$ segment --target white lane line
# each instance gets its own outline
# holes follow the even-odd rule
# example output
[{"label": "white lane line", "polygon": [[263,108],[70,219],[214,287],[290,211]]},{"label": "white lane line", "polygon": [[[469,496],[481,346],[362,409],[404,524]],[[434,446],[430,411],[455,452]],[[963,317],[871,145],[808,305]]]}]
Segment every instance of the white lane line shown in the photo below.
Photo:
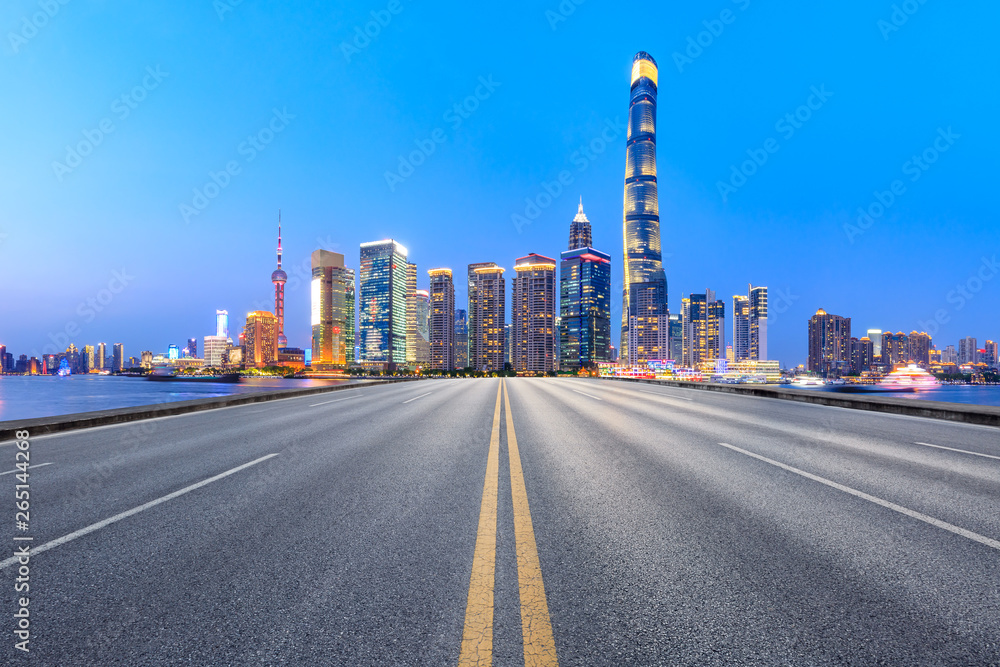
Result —
[{"label": "white lane line", "polygon": [[1000,456],[989,455],[976,452],[948,447],[921,442],[915,442],[914,444],[935,448],[956,452],[978,456],[991,459],[1000,460]]},{"label": "white lane line", "polygon": [[310,405],[308,407],[315,407],[329,404],[344,401],[359,397],[357,396],[351,396],[349,397],[332,400]]},{"label": "white lane line", "polygon": [[603,401],[604,400],[596,396],[580,391],[574,389],[573,391],[576,393],[586,396],[599,401]]},{"label": "white lane line", "polygon": [[1000,541],[995,540],[924,514],[857,490],[754,453],[725,443],[718,443],[719,445],[828,486],[934,526],[964,537],[995,549],[1000,550]]},{"label": "white lane line", "polygon": [[427,396],[433,393],[434,392],[429,392],[424,394],[408,400],[402,402],[402,404],[406,404]]},{"label": "white lane line", "polygon": [[637,390],[643,393],[669,398],[672,398],[689,401],[693,401],[694,399],[671,394],[665,394],[658,392],[654,392],[642,390]]},{"label": "white lane line", "polygon": [[[50,462],[49,463],[45,463],[32,465],[28,466],[29,470],[37,468],[52,465],[54,464]],[[13,471],[8,471],[0,473],[0,476],[19,473],[24,471],[18,470],[11,470]]]},{"label": "white lane line", "polygon": [[[59,546],[112,524],[200,488],[277,456],[277,452],[265,456],[189,486],[127,511],[118,514],[31,549],[32,556]],[[0,571],[19,562],[18,557],[11,557],[0,562]]]}]

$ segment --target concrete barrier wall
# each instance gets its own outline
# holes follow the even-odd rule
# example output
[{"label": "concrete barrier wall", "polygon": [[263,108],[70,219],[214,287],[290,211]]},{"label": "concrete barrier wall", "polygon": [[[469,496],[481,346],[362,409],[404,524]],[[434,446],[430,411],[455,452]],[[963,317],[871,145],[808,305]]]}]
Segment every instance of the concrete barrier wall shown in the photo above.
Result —
[{"label": "concrete barrier wall", "polygon": [[340,385],[256,392],[178,402],[171,402],[49,417],[0,422],[0,443],[13,440],[17,430],[27,430],[31,437],[47,434],[169,416],[282,399],[308,396],[336,391],[418,380],[424,378],[397,378],[399,379],[364,381]]},{"label": "concrete barrier wall", "polygon": [[801,402],[852,409],[945,420],[963,423],[1000,427],[1000,407],[977,405],[851,394],[841,394],[825,391],[814,391],[770,385],[736,385],[678,381],[623,378],[602,378],[603,380],[644,383],[698,390]]}]

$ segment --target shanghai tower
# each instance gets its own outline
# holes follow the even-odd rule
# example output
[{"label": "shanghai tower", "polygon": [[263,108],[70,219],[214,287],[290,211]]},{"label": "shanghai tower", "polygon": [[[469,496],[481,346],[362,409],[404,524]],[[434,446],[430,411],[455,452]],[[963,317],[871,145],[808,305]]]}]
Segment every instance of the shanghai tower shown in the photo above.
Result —
[{"label": "shanghai tower", "polygon": [[621,349],[623,362],[634,365],[653,359],[666,359],[669,353],[664,349],[667,337],[667,283],[662,263],[656,168],[656,143],[657,65],[651,55],[640,51],[633,60],[627,142],[627,155],[624,194],[624,276]]}]

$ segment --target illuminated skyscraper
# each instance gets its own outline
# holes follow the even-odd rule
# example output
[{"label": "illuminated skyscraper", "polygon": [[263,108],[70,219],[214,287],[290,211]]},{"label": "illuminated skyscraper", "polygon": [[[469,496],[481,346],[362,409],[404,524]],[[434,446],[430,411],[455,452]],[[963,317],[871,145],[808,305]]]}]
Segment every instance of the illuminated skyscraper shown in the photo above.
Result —
[{"label": "illuminated skyscraper", "polygon": [[384,366],[391,371],[406,363],[406,327],[407,249],[392,239],[361,244],[360,260],[360,328],[362,360],[367,364]]},{"label": "illuminated skyscraper", "polygon": [[125,361],[123,349],[123,344],[117,342],[113,347],[113,366],[112,370],[119,372],[124,369],[124,361]]},{"label": "illuminated skyscraper", "polygon": [[415,363],[419,368],[428,367],[430,363],[430,322],[431,314],[430,293],[425,290],[416,290],[415,297],[416,306],[415,311],[417,337],[416,340]]},{"label": "illuminated skyscraper", "polygon": [[102,370],[105,368],[106,354],[106,347],[105,343],[99,343],[96,348],[95,364],[94,368],[98,370]]},{"label": "illuminated skyscraper", "polygon": [[468,268],[469,286],[469,332],[470,366],[479,371],[503,371],[505,360],[505,328],[506,322],[504,269],[492,262],[488,263],[471,264]]},{"label": "illuminated skyscraper", "polygon": [[464,369],[469,367],[468,345],[469,341],[468,314],[466,310],[460,309],[455,309],[455,343],[454,347],[455,361],[455,367],[458,369]]},{"label": "illuminated skyscraper", "polygon": [[275,364],[277,360],[277,319],[272,313],[265,311],[254,311],[247,314],[245,330],[243,365],[249,368],[255,367],[260,368]]},{"label": "illuminated skyscraper", "polygon": [[279,349],[287,347],[287,340],[284,334],[284,288],[287,281],[287,274],[283,271],[282,265],[281,225],[280,210],[279,213],[278,237],[277,256],[277,268],[272,274],[271,279],[275,289],[275,315],[277,323],[277,346]]},{"label": "illuminated skyscraper", "polygon": [[178,346],[174,344],[170,344],[168,347],[168,351],[167,358],[170,360],[176,360],[180,358],[180,351]]},{"label": "illuminated skyscraper", "polygon": [[187,342],[187,348],[188,356],[192,358],[198,358],[198,350],[197,339],[193,338],[189,338]]},{"label": "illuminated skyscraper", "polygon": [[967,337],[959,340],[958,364],[973,364],[978,362],[978,345],[977,338],[973,337]]},{"label": "illuminated skyscraper", "polygon": [[908,361],[920,365],[926,369],[930,364],[930,350],[932,346],[932,339],[930,335],[924,332],[913,331],[907,336],[908,350]]},{"label": "illuminated skyscraper", "polygon": [[749,285],[749,359],[754,360],[768,360],[767,340],[768,336],[768,287],[756,287]]},{"label": "illuminated skyscraper", "polygon": [[89,373],[90,371],[95,369],[95,353],[94,346],[90,345],[85,345],[81,361],[81,371],[84,373]]},{"label": "illuminated skyscraper", "polygon": [[[667,356],[653,341],[660,338],[658,330],[668,314],[667,283],[662,264],[660,225],[658,205],[656,159],[656,118],[658,70],[655,61],[648,53],[640,52],[634,58],[631,80],[624,201],[624,279],[621,346],[623,357],[638,353],[638,359],[628,358],[621,361],[634,365]],[[640,331],[629,333],[630,327],[637,327]],[[628,341],[637,341],[631,346]]]},{"label": "illuminated skyscraper", "polygon": [[[821,309],[809,320],[808,329],[809,344],[808,353],[808,370],[825,374],[840,374],[851,366],[851,319],[829,314]],[[882,354],[886,353],[884,344]]]},{"label": "illuminated skyscraper", "polygon": [[703,363],[725,358],[724,334],[725,330],[725,305],[723,301],[715,299],[715,292],[707,289],[705,294],[693,294],[682,300],[683,334],[683,366],[690,368],[697,368]]},{"label": "illuminated skyscraper", "polygon": [[516,260],[512,304],[513,348],[510,361],[518,373],[545,373],[556,370],[555,304],[556,300],[555,260],[538,254],[533,254]]},{"label": "illuminated skyscraper", "polygon": [[417,298],[416,294],[417,288],[417,264],[408,262],[407,269],[406,300],[406,362],[408,367],[415,368],[417,364],[417,350],[419,343],[417,329]]},{"label": "illuminated skyscraper", "polygon": [[451,269],[442,269],[429,270],[430,284],[430,368],[438,370],[449,371],[454,369],[454,324],[455,320],[454,295],[454,287]]},{"label": "illuminated skyscraper", "polygon": [[227,310],[217,310],[216,314],[217,324],[217,328],[216,335],[228,339],[229,337],[229,316]]},{"label": "illuminated skyscraper", "polygon": [[570,230],[568,250],[572,250],[576,249],[589,247],[593,245],[591,229],[591,225],[584,212],[581,197],[578,212],[571,224]]},{"label": "illuminated skyscraper", "polygon": [[214,336],[205,336],[203,339],[203,350],[205,365],[214,368],[220,368],[223,363],[223,358],[228,346],[227,337],[216,335]]},{"label": "illuminated skyscraper", "polygon": [[748,296],[733,295],[733,353],[734,361],[744,361],[750,359],[750,302]]},{"label": "illuminated skyscraper", "polygon": [[560,316],[559,339],[560,365],[563,370],[575,371],[583,367],[592,367],[601,362],[610,361],[611,331],[611,269],[610,256],[591,247],[581,247],[561,253],[560,272]]},{"label": "illuminated skyscraper", "polygon": [[311,256],[312,279],[311,288],[312,366],[320,371],[325,367],[344,367],[354,362],[355,302],[355,275],[353,270],[345,267],[344,255],[320,249],[313,252]]}]

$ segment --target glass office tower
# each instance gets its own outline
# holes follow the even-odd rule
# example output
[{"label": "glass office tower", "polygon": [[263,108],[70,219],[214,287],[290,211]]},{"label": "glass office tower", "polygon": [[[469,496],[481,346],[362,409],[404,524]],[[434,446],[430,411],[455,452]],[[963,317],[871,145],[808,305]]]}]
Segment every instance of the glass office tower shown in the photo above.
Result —
[{"label": "glass office tower", "polygon": [[611,271],[610,256],[591,247],[568,250],[561,254],[560,279],[560,365],[563,370],[576,371],[583,367],[590,368],[601,362],[610,361],[611,329]]},{"label": "glass office tower", "polygon": [[[662,264],[660,226],[658,206],[656,160],[656,115],[658,70],[654,59],[648,53],[640,52],[634,58],[632,74],[627,143],[627,153],[624,198],[624,277],[621,351],[627,357],[630,339],[655,341],[662,317],[667,315],[667,283]],[[668,356],[658,345],[643,345],[637,359],[625,359],[621,361],[634,365]],[[629,333],[630,326],[638,327],[640,331]]]},{"label": "glass office tower", "polygon": [[362,361],[366,364],[393,370],[406,364],[406,301],[408,262],[406,248],[391,239],[361,244],[360,257],[360,339]]}]

